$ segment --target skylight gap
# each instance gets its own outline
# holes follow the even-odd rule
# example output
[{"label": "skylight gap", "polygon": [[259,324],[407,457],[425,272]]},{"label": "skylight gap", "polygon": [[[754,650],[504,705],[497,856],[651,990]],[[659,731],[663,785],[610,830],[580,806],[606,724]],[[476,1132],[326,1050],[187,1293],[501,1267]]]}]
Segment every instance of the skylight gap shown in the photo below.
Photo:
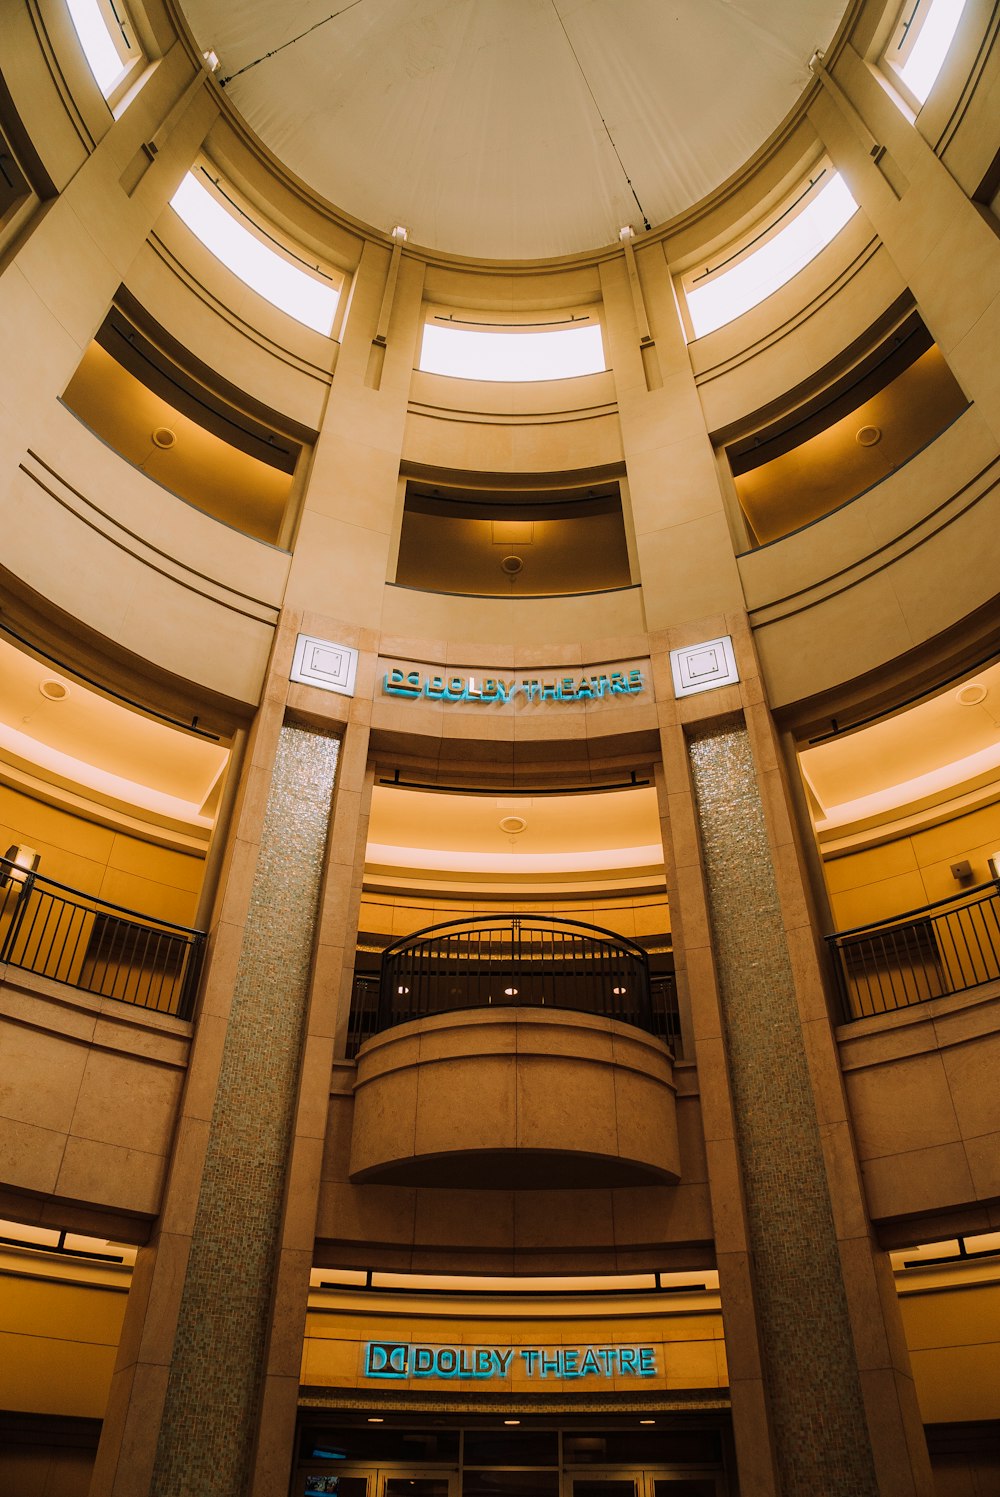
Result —
[{"label": "skylight gap", "polygon": [[129,20],[120,5],[108,0],[66,0],[67,8],[91,71],[103,95],[108,99],[114,94],[140,53]]},{"label": "skylight gap", "polygon": [[[722,326],[764,301],[812,261],[836,236],[857,210],[857,205],[840,175],[825,170],[799,199],[792,217],[788,218],[788,208],[765,230],[756,234],[745,250],[724,260],[718,269],[692,274],[685,278],[685,294],[694,336],[699,338]],[[772,233],[775,224],[783,225]]]},{"label": "skylight gap", "polygon": [[208,174],[188,172],[170,203],[172,208],[206,248],[248,286],[291,317],[327,336],[331,333],[340,292],[320,270],[309,272],[291,250],[282,253],[280,241],[261,224],[259,231],[270,243],[242,223],[210,188]]},{"label": "skylight gap", "polygon": [[480,322],[477,329],[434,318],[425,324],[418,364],[420,371],[458,378],[498,382],[529,382],[569,378],[605,371],[606,367],[600,325],[589,319],[578,326],[496,324],[488,329]]},{"label": "skylight gap", "polygon": [[882,56],[913,105],[919,109],[927,99],[943,65],[954,38],[966,5],[966,0],[906,0],[891,40]]}]

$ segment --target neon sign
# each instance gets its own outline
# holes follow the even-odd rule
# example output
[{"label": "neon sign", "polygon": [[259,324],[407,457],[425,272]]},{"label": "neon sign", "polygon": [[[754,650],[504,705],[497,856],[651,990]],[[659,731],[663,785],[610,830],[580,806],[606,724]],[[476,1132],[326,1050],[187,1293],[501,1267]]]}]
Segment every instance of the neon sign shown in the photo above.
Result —
[{"label": "neon sign", "polygon": [[652,1377],[658,1374],[656,1347],[648,1345],[542,1346],[488,1346],[382,1342],[375,1341],[365,1344],[364,1375],[372,1379],[393,1380],[430,1378],[490,1380],[507,1379],[513,1372],[530,1379],[608,1378],[614,1376]]},{"label": "neon sign", "polygon": [[413,700],[422,698],[433,701],[464,702],[480,704],[505,703],[519,696],[530,702],[577,702],[635,694],[644,691],[645,684],[642,670],[635,669],[566,677],[555,680],[542,680],[537,678],[509,679],[432,675],[425,676],[419,671],[394,668],[383,676],[383,692],[387,695]]}]

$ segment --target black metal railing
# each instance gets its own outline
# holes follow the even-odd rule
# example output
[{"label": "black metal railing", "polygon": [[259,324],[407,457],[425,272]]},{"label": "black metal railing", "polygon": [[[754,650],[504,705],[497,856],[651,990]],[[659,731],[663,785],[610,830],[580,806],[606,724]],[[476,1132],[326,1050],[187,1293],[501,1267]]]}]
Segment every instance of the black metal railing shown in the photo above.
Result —
[{"label": "black metal railing", "polygon": [[828,936],[845,1017],[848,1021],[888,1012],[1000,979],[1000,884],[990,882],[936,903],[887,919]]},{"label": "black metal railing", "polygon": [[472,917],[426,928],[391,945],[382,954],[381,974],[356,972],[347,1054],[350,1058],[368,1037],[408,1021],[454,1010],[498,1006],[545,1006],[597,1014],[635,1025],[676,1046],[679,1031],[675,990],[671,973],[650,978],[648,956],[641,947],[603,928],[553,917],[508,915],[487,919]]},{"label": "black metal railing", "polygon": [[145,916],[75,890],[0,858],[0,961],[92,993],[183,1018],[191,1017],[202,961],[205,933]]}]

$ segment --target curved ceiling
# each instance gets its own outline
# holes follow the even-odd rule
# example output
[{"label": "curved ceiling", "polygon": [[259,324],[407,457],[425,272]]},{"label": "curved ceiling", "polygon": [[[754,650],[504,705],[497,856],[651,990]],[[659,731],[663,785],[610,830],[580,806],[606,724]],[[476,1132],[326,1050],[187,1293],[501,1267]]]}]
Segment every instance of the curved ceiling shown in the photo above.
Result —
[{"label": "curved ceiling", "polygon": [[180,0],[199,47],[216,51],[229,99],[266,146],[310,187],[351,215],[383,231],[402,223],[413,242],[451,253],[493,259],[541,258],[589,250],[616,240],[622,224],[662,223],[706,196],[745,162],[780,124],[805,88],[812,52],[828,45],[847,6],[841,0],[289,0]]}]

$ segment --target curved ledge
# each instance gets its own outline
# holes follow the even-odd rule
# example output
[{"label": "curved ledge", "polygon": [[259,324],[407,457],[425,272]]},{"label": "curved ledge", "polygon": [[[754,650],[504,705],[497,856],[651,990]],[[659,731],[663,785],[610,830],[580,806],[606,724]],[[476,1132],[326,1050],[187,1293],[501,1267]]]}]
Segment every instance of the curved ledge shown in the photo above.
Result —
[{"label": "curved ledge", "polygon": [[677,1182],[680,1168],[672,1058],[663,1043],[631,1026],[586,1014],[544,1009],[494,1008],[454,1012],[404,1024],[370,1039],[359,1052],[349,1173],[350,1180],[451,1188],[538,1189],[641,1185]]}]

